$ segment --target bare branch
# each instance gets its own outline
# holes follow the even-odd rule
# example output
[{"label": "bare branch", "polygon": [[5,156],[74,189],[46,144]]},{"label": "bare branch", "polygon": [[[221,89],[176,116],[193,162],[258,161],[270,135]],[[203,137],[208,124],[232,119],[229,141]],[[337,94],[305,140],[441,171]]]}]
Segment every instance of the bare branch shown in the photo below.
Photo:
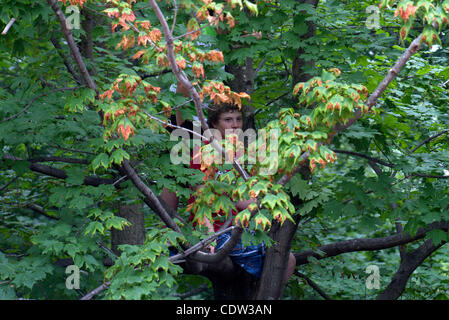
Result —
[{"label": "bare branch", "polygon": [[6,35],[13,24],[16,20],[15,18],[12,18],[5,27],[3,31],[2,30],[2,35]]},{"label": "bare branch", "polygon": [[415,241],[424,238],[427,233],[432,230],[439,229],[447,231],[449,226],[449,221],[444,221],[442,222],[434,222],[424,229],[420,228],[413,237],[408,233],[397,234],[381,238],[369,238],[365,239],[363,238],[347,240],[327,245],[321,246],[317,248],[320,252],[325,252],[324,256],[317,253],[312,250],[305,251],[294,254],[297,262],[297,266],[308,263],[308,257],[314,257],[319,260],[325,258],[336,256],[344,253],[362,251],[368,251],[381,250],[394,247]]},{"label": "bare branch", "polygon": [[54,156],[51,156],[47,157],[39,157],[28,159],[29,162],[62,162],[66,163],[83,164],[89,164],[89,162],[88,161],[84,159],[70,158],[58,157]]},{"label": "bare branch", "polygon": [[103,284],[87,294],[80,299],[81,300],[89,300],[93,298],[93,297],[109,287],[111,283],[109,281],[104,283]]},{"label": "bare branch", "polygon": [[162,205],[157,197],[148,186],[147,187],[130,164],[125,158],[122,164],[123,169],[136,187],[146,198],[146,203],[150,202],[153,210],[154,208],[156,213],[167,226],[177,232],[182,233],[179,227],[170,216]]},{"label": "bare branch", "polygon": [[[398,60],[394,66],[390,69],[388,73],[378,86],[372,93],[367,100],[365,104],[371,109],[377,102],[377,101],[387,87],[396,77],[405,65],[412,55],[416,53],[420,47],[421,35],[414,39],[408,48]],[[354,117],[350,119],[344,124],[337,124],[334,128],[333,134],[329,135],[330,140],[337,134],[342,131],[353,125],[356,121],[360,119],[362,114],[360,109],[357,109],[354,113]],[[300,170],[300,168],[295,168],[293,174],[285,175],[279,180],[283,183],[287,183],[291,178],[294,174]],[[304,153],[298,166],[299,167],[303,165],[302,162],[308,158],[308,153]]]},{"label": "bare branch", "polygon": [[[67,173],[61,169],[37,163],[31,163],[29,167],[31,171],[37,172],[53,177],[66,180],[68,177]],[[102,184],[116,184],[117,179],[101,178],[96,176],[86,176],[84,179],[83,184],[88,185],[94,186],[98,186]],[[3,159],[18,161],[23,161],[24,159],[5,154]],[[118,179],[119,180],[123,178]]]},{"label": "bare branch", "polygon": [[173,0],[174,4],[174,16],[172,24],[171,33],[173,34],[176,23],[178,10],[178,6],[176,0]]},{"label": "bare branch", "polygon": [[449,132],[449,130],[444,130],[426,139],[422,142],[420,143],[409,152],[409,154],[413,153],[418,149],[425,144],[429,143],[430,141],[439,137],[440,136]]},{"label": "bare branch", "polygon": [[426,174],[416,173],[412,173],[411,176],[426,178],[444,179],[449,179],[449,175],[436,175]]},{"label": "bare branch", "polygon": [[13,179],[0,188],[0,195],[2,191],[3,193],[3,189],[4,191],[8,186],[16,181],[19,177],[20,176],[15,176]]},{"label": "bare branch", "polygon": [[50,38],[50,40],[57,51],[59,55],[63,60],[64,64],[69,72],[73,77],[75,81],[78,85],[82,85],[82,81],[66,55],[64,53],[58,41],[54,36],[54,34],[52,34]]},{"label": "bare branch", "polygon": [[144,110],[142,109],[141,111],[148,117],[161,123],[166,126],[168,126],[172,128],[180,129],[192,134],[193,135],[199,138],[206,140],[208,140],[206,137],[198,133],[186,128],[164,121],[154,116],[153,116]]},{"label": "bare branch", "polygon": [[174,263],[175,263],[179,260],[183,259],[192,254],[200,250],[212,242],[221,235],[234,229],[233,225],[231,227],[221,230],[202,240],[193,246],[181,253],[170,257],[170,260]]},{"label": "bare branch", "polygon": [[266,62],[266,58],[263,58],[262,60],[256,68],[254,72],[254,76],[256,76],[261,69],[265,63]]},{"label": "bare branch", "polygon": [[64,35],[67,41],[69,47],[79,68],[80,72],[88,87],[93,90],[98,94],[98,90],[95,83],[91,77],[89,73],[78,48],[71,32],[67,27],[67,22],[64,14],[60,8],[57,0],[47,0],[47,2],[53,10],[58,18]]},{"label": "bare branch", "polygon": [[180,83],[188,90],[194,102],[202,127],[206,130],[209,129],[203,113],[201,106],[201,100],[199,95],[192,84],[188,79],[184,72],[178,67],[175,56],[174,51],[173,43],[174,41],[172,33],[171,33],[166,20],[163,14],[155,0],[148,0],[162,26],[164,33],[166,41],[167,47],[167,55],[172,67],[173,72],[177,78]]},{"label": "bare branch", "polygon": [[[379,170],[374,167],[375,163],[378,163],[391,168],[394,169],[395,165],[391,163],[386,162],[380,159],[370,157],[363,154],[351,151],[341,150],[332,150],[337,153],[352,155],[364,158],[368,160],[370,164],[376,172],[378,174]],[[419,173],[412,173],[407,177],[417,177],[428,178],[445,179],[449,179],[449,175],[435,175]]]},{"label": "bare branch", "polygon": [[53,216],[49,214],[40,206],[33,203],[28,203],[27,202],[26,207],[36,212],[45,216],[48,218],[55,220],[60,220],[58,217],[54,216]]},{"label": "bare branch", "polygon": [[[195,106],[199,120],[209,142],[216,149],[222,154],[226,153],[215,140],[212,134],[211,134],[203,113],[201,99],[198,93],[184,72],[177,66],[173,44],[174,40],[166,20],[163,14],[155,0],[148,0],[162,26],[166,40],[167,52],[167,56],[170,62],[173,72],[181,85],[188,90]],[[246,180],[250,177],[248,174],[235,158],[233,165],[242,177]]]},{"label": "bare branch", "polygon": [[440,244],[436,245],[433,244],[432,239],[428,239],[418,248],[410,252],[406,253],[396,273],[393,277],[390,283],[387,287],[376,299],[379,300],[393,300],[398,298],[403,292],[410,277],[415,270],[422,264],[424,260],[446,243],[446,241],[442,241]]},{"label": "bare branch", "polygon": [[[385,77],[378,86],[371,94],[365,103],[370,110],[376,103],[379,98],[389,85],[396,77],[400,72],[410,58],[419,50],[420,46],[421,38],[420,34],[416,39],[415,38],[407,49],[398,60],[395,65],[391,68]],[[362,114],[360,109],[357,109],[354,114],[354,117],[350,119],[345,125],[337,124],[334,129],[334,132],[331,136],[331,138],[340,132],[346,129],[352,125],[358,120],[359,120]]]},{"label": "bare branch", "polygon": [[196,288],[191,290],[191,291],[184,293],[181,294],[181,293],[174,294],[174,296],[180,298],[181,300],[198,294],[206,290],[207,290],[208,286],[207,283]]},{"label": "bare branch", "polygon": [[58,145],[50,145],[48,146],[56,148],[70,152],[79,153],[94,155],[96,155],[95,153],[83,150],[79,150],[68,148],[63,147]]},{"label": "bare branch", "polygon": [[308,277],[302,273],[298,271],[295,271],[294,274],[299,277],[305,280],[307,284],[313,288],[318,294],[326,300],[334,300],[328,296],[319,286]]},{"label": "bare branch", "polygon": [[334,149],[333,151],[337,153],[351,155],[364,158],[375,163],[378,163],[385,166],[392,168],[394,167],[394,164],[389,163],[380,159],[371,157],[360,153],[351,151]]}]

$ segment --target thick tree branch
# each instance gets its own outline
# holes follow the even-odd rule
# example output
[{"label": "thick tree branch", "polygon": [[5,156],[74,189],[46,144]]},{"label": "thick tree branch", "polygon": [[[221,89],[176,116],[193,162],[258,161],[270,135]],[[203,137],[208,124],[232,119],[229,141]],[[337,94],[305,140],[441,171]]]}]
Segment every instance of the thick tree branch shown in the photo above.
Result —
[{"label": "thick tree branch", "polygon": [[439,229],[447,231],[449,226],[449,221],[442,222],[434,222],[424,229],[421,227],[413,237],[408,233],[397,234],[381,238],[369,238],[365,239],[361,238],[348,240],[326,245],[317,248],[320,252],[324,252],[323,256],[312,250],[305,251],[294,254],[296,259],[297,266],[307,264],[309,257],[313,257],[319,260],[322,259],[339,255],[344,253],[362,251],[368,251],[381,250],[394,247],[415,241],[424,238],[427,233],[432,230]]},{"label": "thick tree branch", "polygon": [[189,91],[190,95],[194,102],[199,119],[204,130],[206,130],[209,128],[205,119],[202,109],[201,99],[198,93],[183,71],[179,68],[177,64],[173,45],[174,39],[166,20],[163,14],[155,0],[148,0],[162,26],[163,31],[165,36],[167,47],[167,56],[170,62],[173,72],[177,78],[180,83]]},{"label": "thick tree branch", "polygon": [[[414,39],[408,48],[404,52],[393,67],[389,71],[385,77],[377,87],[371,94],[368,98],[365,104],[370,109],[375,105],[382,94],[388,86],[397,76],[410,58],[419,50],[421,41],[421,35]],[[348,120],[347,124],[337,124],[334,129],[334,132],[331,136],[331,138],[340,132],[346,129],[352,125],[358,120],[360,119],[362,114],[360,109],[357,109],[354,114],[354,117]]]},{"label": "thick tree branch", "polygon": [[403,292],[412,273],[422,264],[424,260],[446,243],[446,240],[437,245],[433,245],[432,239],[428,239],[417,249],[411,252],[405,254],[398,269],[398,270],[387,287],[376,299],[379,300],[393,300],[399,298]]},{"label": "thick tree branch", "polygon": [[33,163],[36,162],[61,162],[65,163],[82,164],[89,164],[89,162],[88,161],[84,159],[72,158],[58,157],[54,156],[51,156],[47,157],[36,157],[26,160]]},{"label": "thick tree branch", "polygon": [[145,201],[156,213],[167,226],[173,230],[182,234],[182,232],[179,227],[170,216],[161,203],[157,197],[152,191],[142,180],[126,159],[124,159],[122,165],[123,169],[136,187],[145,197]]},{"label": "thick tree branch", "polygon": [[[29,167],[30,170],[36,172],[44,174],[53,177],[66,180],[68,177],[67,173],[61,169],[37,163],[31,163]],[[94,186],[98,186],[102,184],[116,184],[118,180],[123,180],[123,177],[116,179],[112,179],[102,178],[94,176],[86,176],[84,179],[83,184],[88,185]],[[23,159],[5,154],[4,159],[9,160],[19,161],[23,161]]]}]

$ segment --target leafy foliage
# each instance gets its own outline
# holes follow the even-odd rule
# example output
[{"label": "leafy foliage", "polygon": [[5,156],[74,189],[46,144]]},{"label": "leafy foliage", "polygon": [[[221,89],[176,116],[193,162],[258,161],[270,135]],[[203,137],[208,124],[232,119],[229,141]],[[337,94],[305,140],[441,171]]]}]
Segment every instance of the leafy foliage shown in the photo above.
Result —
[{"label": "leafy foliage", "polygon": [[[185,120],[199,116],[193,102],[174,91],[178,78],[170,71],[169,42],[157,17],[147,1],[91,0],[59,1],[64,14],[69,4],[81,7],[82,28],[71,30],[98,91],[88,87],[70,53],[53,10],[45,1],[3,1],[0,11],[0,29],[14,18],[21,17],[0,40],[0,221],[0,298],[75,299],[89,292],[106,280],[111,284],[101,299],[166,299],[205,283],[202,277],[181,275],[181,267],[171,262],[169,249],[207,237],[190,224],[175,220],[185,236],[163,227],[154,210],[144,207],[146,235],[144,245],[122,245],[119,258],[108,249],[112,229],[123,230],[131,223],[117,215],[117,204],[142,203],[142,195],[120,170],[124,160],[128,160],[155,194],[160,194],[163,186],[179,195],[181,218],[187,221],[191,210],[197,223],[212,217],[213,212],[235,210],[233,201],[259,198],[262,207],[253,217],[248,209],[240,212],[236,220],[256,233],[245,232],[241,240],[270,243],[267,233],[275,222],[299,221],[299,227],[291,244],[293,253],[314,250],[320,254],[318,246],[350,239],[386,237],[397,232],[396,223],[412,234],[434,222],[448,221],[448,132],[447,91],[449,72],[446,26],[449,1],[381,1],[379,29],[366,28],[367,7],[380,1],[319,1],[315,7],[302,1],[180,1],[175,15],[171,2],[158,2],[175,36],[172,45],[177,68],[191,80],[202,102],[212,106],[225,102],[254,106],[256,125],[267,133],[248,147],[260,156],[256,161],[247,154],[241,159],[251,176],[246,182],[233,167],[216,162],[210,145],[203,148],[202,167],[227,171],[216,181],[203,182],[204,174],[170,162],[170,152],[177,141],[171,141],[167,127],[171,115],[178,109]],[[300,269],[335,299],[373,299],[386,287],[401,261],[397,248],[343,254],[329,259],[310,258]],[[426,259],[411,277],[401,299],[449,299],[447,245]],[[422,32],[421,50],[412,57],[370,110],[364,103],[405,49],[408,43]],[[252,95],[231,89],[227,82],[233,77],[224,66],[241,64],[250,58],[258,68]],[[317,294],[295,276],[289,283],[283,297],[289,299],[317,299]],[[67,276],[59,262],[68,260],[82,270],[81,288],[72,291],[65,286]],[[380,290],[367,290],[365,266],[375,264],[381,269]],[[449,241],[448,230],[436,229],[425,235],[435,246]],[[348,123],[357,109],[365,113],[359,121],[333,137],[335,125]],[[293,84],[296,77],[292,68],[300,58],[307,62],[302,69],[310,79]],[[220,142],[231,157],[240,149],[233,136]],[[193,193],[191,187],[204,183],[204,188],[195,194],[197,201],[189,208],[186,202]],[[311,176],[291,175],[299,164],[311,170]],[[285,175],[291,177],[285,187],[277,182]],[[103,265],[104,258],[112,258],[114,265],[108,268]],[[420,242],[405,245],[410,253]],[[309,35],[310,23],[316,31]],[[86,26],[94,20],[92,29]]]}]

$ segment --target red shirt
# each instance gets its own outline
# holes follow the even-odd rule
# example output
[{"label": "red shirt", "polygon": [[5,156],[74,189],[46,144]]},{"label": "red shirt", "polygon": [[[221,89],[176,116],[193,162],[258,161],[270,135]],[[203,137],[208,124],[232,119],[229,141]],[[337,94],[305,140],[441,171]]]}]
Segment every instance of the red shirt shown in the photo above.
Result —
[{"label": "red shirt", "polygon": [[[190,163],[190,168],[199,170],[205,173],[206,173],[207,169],[203,168],[203,170],[201,170],[201,155],[198,155],[200,151],[200,146],[196,145],[193,150],[192,157]],[[224,212],[221,209],[220,212],[216,213],[216,212],[212,213],[212,218],[214,218],[213,225],[215,233],[216,232],[220,229],[221,226],[225,223],[224,218],[220,219],[214,219],[217,217],[221,217],[226,216]],[[188,200],[189,205],[195,202],[196,198],[192,195]],[[189,222],[194,220],[194,215],[192,211],[189,218]],[[238,213],[234,210],[232,210],[232,215],[234,216]],[[203,143],[206,145],[209,143],[207,141]],[[197,225],[196,221],[193,226]]]}]

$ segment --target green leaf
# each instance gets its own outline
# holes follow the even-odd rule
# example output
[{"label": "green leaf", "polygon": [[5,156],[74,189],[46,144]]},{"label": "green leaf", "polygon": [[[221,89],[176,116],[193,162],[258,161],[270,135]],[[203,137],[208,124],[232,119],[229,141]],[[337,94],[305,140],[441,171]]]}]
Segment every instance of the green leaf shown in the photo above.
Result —
[{"label": "green leaf", "polygon": [[432,230],[426,235],[426,239],[430,238],[431,239],[434,246],[438,246],[440,243],[444,241],[445,242],[449,240],[448,233],[442,230],[438,229],[434,230]]},{"label": "green leaf", "polygon": [[67,177],[66,181],[68,184],[77,185],[82,185],[84,181],[85,176],[84,174],[84,170],[79,168],[73,167],[72,168],[68,168],[66,171],[68,177]]},{"label": "green leaf", "polygon": [[92,167],[94,171],[100,167],[101,166],[105,168],[106,169],[108,169],[109,161],[109,156],[105,153],[101,153],[97,157],[96,156],[92,162]]},{"label": "green leaf", "polygon": [[109,159],[109,165],[113,163],[118,164],[120,164],[123,160],[124,158],[129,160],[130,156],[125,150],[121,149],[116,149],[111,155],[111,156]]},{"label": "green leaf", "polygon": [[13,166],[14,171],[16,172],[17,176],[23,176],[25,173],[30,171],[29,169],[30,163],[27,161],[23,161],[19,160],[21,161],[14,161]]},{"label": "green leaf", "polygon": [[89,235],[93,236],[94,235],[98,232],[103,235],[105,230],[104,225],[97,221],[94,221],[89,223],[84,232],[85,235]]},{"label": "green leaf", "polygon": [[251,1],[245,0],[245,2],[244,2],[246,7],[250,10],[250,12],[254,13],[257,17],[258,14],[258,8],[256,4],[249,2]]}]

